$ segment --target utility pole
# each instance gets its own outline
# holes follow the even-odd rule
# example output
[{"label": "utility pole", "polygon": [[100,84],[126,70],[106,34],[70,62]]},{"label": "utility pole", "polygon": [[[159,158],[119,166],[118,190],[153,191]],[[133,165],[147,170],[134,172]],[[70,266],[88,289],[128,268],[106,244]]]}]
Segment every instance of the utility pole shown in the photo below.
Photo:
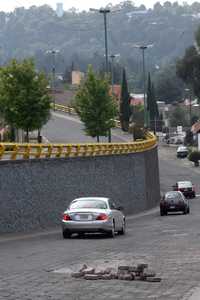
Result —
[{"label": "utility pole", "polygon": [[147,48],[147,46],[140,46],[140,48],[142,51],[142,57],[143,73],[143,86],[144,102],[144,127],[147,128],[148,126],[147,111],[147,107],[146,90],[146,79],[145,62],[145,51]]},{"label": "utility pole", "polygon": [[[108,58],[108,46],[107,29],[107,14],[108,14],[112,11],[108,8],[106,8],[102,9],[104,8],[98,9],[90,8],[90,11],[97,12],[103,14],[104,20],[104,28],[105,44],[105,68],[106,66],[105,71],[107,72],[105,72],[108,76],[109,71]],[[111,143],[111,129],[109,129],[108,134],[108,142]]]},{"label": "utility pole", "polygon": [[59,50],[47,50],[46,53],[48,54],[52,54],[52,87],[53,101],[54,111],[55,109],[55,103],[56,105],[55,100],[55,83],[56,67],[56,54],[59,53]]},{"label": "utility pole", "polygon": [[111,58],[111,79],[112,91],[113,96],[114,94],[114,60],[115,58],[120,56],[120,54],[112,54],[108,56]]},{"label": "utility pole", "polygon": [[104,22],[104,28],[105,44],[105,68],[107,75],[109,71],[108,58],[108,46],[107,29],[107,14],[111,12],[112,11],[108,8],[102,9],[104,8],[98,9],[90,8],[90,11],[97,12],[103,14]]},{"label": "utility pole", "polygon": [[149,44],[151,45],[133,45],[134,48],[139,48],[142,52],[142,61],[143,77],[143,91],[144,97],[143,95],[144,99],[144,127],[147,128],[148,128],[149,122],[147,107],[146,90],[146,76],[145,59],[145,50],[149,48],[152,48],[153,46],[153,44]]},{"label": "utility pole", "polygon": [[112,95],[114,95],[114,61],[115,55],[110,55],[111,61],[111,79],[112,91]]},{"label": "utility pole", "polygon": [[190,128],[191,130],[192,122],[192,100],[191,89],[187,88],[185,88],[185,91],[189,93],[189,120]]}]

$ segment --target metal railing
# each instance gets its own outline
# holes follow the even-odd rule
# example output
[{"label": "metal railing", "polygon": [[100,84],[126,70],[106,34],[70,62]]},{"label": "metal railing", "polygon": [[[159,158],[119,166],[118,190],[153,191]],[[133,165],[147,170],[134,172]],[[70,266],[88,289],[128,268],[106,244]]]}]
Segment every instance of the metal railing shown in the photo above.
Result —
[{"label": "metal railing", "polygon": [[75,109],[73,107],[61,105],[59,104],[52,104],[52,109],[53,107],[56,111],[60,111],[65,113],[74,114],[76,115]]},{"label": "metal railing", "polygon": [[[52,108],[53,108],[57,111],[58,111],[70,114],[77,115],[77,114],[74,108],[69,106],[66,106],[58,104],[52,104]],[[114,120],[115,122],[115,127],[119,128],[121,127],[120,125],[120,121],[118,120]]]},{"label": "metal railing", "polygon": [[[82,157],[89,156],[112,155],[125,154],[132,153],[141,152],[149,150],[157,144],[157,140],[155,136],[151,133],[147,131],[145,140],[137,140],[133,142],[121,143],[91,143],[69,144],[49,144],[15,143],[0,143],[0,160],[4,160],[9,159],[13,160],[22,159],[30,159],[53,158]],[[74,108],[57,104],[51,106],[57,111],[62,111],[62,112],[76,115]],[[116,120],[115,119],[116,127],[120,127],[120,121]]]},{"label": "metal railing", "polygon": [[79,157],[93,156],[108,155],[114,155],[141,152],[149,150],[155,146],[157,142],[156,138],[153,134],[148,132],[145,140],[132,142],[128,143],[102,143],[70,144],[42,144],[10,143],[0,143],[0,160],[4,160],[9,159],[13,160],[22,159],[28,159],[51,158],[56,158]]}]

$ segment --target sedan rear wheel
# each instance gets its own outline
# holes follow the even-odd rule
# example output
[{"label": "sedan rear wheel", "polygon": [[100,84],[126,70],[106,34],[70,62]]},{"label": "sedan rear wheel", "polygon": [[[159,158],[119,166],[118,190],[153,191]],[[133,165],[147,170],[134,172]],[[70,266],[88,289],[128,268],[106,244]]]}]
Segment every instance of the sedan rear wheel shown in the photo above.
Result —
[{"label": "sedan rear wheel", "polygon": [[160,209],[160,216],[164,216],[167,215],[167,211],[162,209]]},{"label": "sedan rear wheel", "polygon": [[188,210],[186,206],[183,212],[184,215],[185,213],[185,216],[188,212]]},{"label": "sedan rear wheel", "polygon": [[68,230],[63,230],[63,238],[66,239],[71,237],[71,232]]},{"label": "sedan rear wheel", "polygon": [[122,227],[120,231],[118,231],[118,234],[123,235],[125,234],[126,228],[126,223],[124,219],[123,222]]},{"label": "sedan rear wheel", "polygon": [[107,235],[108,237],[113,238],[115,237],[115,224],[113,220],[112,229],[109,231],[108,231]]}]

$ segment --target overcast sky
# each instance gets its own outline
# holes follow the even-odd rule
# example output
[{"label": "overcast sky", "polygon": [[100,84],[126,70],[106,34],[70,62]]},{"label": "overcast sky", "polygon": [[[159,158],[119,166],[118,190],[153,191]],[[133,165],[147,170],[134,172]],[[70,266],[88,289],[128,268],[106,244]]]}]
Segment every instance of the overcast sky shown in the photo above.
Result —
[{"label": "overcast sky", "polygon": [[[0,0],[0,11],[10,11],[14,10],[14,8],[18,7],[23,6],[27,8],[33,5],[39,6],[42,5],[47,4],[55,8],[57,2],[63,2],[64,8],[66,10],[69,8],[74,7],[78,8],[81,10],[85,9],[89,9],[91,7],[99,8],[111,2],[115,4],[122,2],[122,0],[70,0],[20,0],[10,0],[4,1],[6,0]],[[148,7],[152,7],[155,2],[156,4],[157,0],[136,0],[132,2],[134,2],[136,6],[141,5],[139,4],[144,4]],[[194,2],[196,0],[188,0],[187,2],[190,4]],[[160,3],[164,3],[166,0],[163,1],[161,0]],[[177,2],[181,3],[184,1],[179,1]],[[171,2],[175,2],[175,0],[174,1]]]}]

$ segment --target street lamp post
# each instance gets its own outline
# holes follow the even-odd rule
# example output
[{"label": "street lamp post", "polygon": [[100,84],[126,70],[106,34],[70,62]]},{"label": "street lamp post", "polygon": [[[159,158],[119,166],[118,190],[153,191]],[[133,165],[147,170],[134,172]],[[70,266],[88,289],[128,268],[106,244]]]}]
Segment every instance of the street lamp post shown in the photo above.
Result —
[{"label": "street lamp post", "polygon": [[146,77],[145,60],[145,50],[149,48],[153,47],[153,44],[149,44],[151,45],[133,45],[134,48],[139,48],[142,52],[142,64],[143,68],[142,66],[143,72],[143,86],[144,102],[144,127],[147,128],[149,124],[148,123],[148,114],[147,107],[146,90]]},{"label": "street lamp post", "polygon": [[192,125],[192,103],[191,90],[188,88],[186,88],[185,91],[189,93],[189,116],[190,128]]},{"label": "street lamp post", "polygon": [[[111,12],[112,11],[108,8],[106,8],[102,9],[104,8],[98,9],[90,8],[90,12],[91,11],[97,12],[103,14],[104,20],[104,27],[105,43],[105,60],[106,72],[107,76],[109,72],[108,59],[108,46],[107,29],[107,14]],[[108,132],[108,142],[111,143],[111,129],[109,129]]]},{"label": "street lamp post", "polygon": [[55,103],[56,105],[55,100],[55,83],[56,67],[56,54],[59,53],[59,50],[47,50],[46,53],[48,54],[52,54],[52,89],[53,97],[53,101],[54,111],[55,109]]},{"label": "street lamp post", "polygon": [[98,9],[90,8],[90,11],[98,12],[102,14],[103,14],[104,20],[104,27],[105,43],[105,55],[106,71],[107,75],[109,71],[108,62],[108,46],[107,29],[107,14],[111,12],[112,11],[108,8],[102,9],[104,8]]},{"label": "street lamp post", "polygon": [[114,60],[115,58],[120,56],[120,54],[112,54],[108,56],[111,58],[111,79],[112,91],[113,96],[114,94]]}]

